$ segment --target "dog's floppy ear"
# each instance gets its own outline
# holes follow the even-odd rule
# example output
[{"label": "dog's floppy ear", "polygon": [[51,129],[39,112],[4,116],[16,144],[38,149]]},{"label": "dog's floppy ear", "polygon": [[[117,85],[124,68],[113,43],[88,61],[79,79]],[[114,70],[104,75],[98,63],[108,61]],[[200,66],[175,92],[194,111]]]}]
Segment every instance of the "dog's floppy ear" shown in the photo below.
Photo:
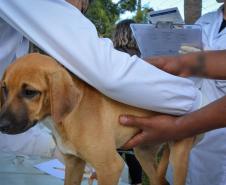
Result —
[{"label": "dog's floppy ear", "polygon": [[3,102],[2,89],[2,81],[0,79],[0,112],[2,107]]},{"label": "dog's floppy ear", "polygon": [[51,113],[53,120],[57,123],[61,122],[78,104],[80,100],[80,92],[73,82],[72,77],[63,69],[58,70],[58,71],[48,75],[49,82],[50,98],[51,109]]},{"label": "dog's floppy ear", "polygon": [[6,69],[3,75],[1,80],[0,78],[0,111],[3,105],[3,101],[4,103],[3,98],[3,92],[2,91],[3,81],[6,74]]}]

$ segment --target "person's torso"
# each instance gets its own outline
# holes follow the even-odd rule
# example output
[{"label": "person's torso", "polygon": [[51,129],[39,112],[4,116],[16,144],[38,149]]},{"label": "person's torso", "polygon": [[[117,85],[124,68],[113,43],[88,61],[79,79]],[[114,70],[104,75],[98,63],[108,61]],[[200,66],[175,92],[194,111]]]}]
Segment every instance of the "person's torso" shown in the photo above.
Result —
[{"label": "person's torso", "polygon": [[202,35],[204,50],[221,50],[226,49],[226,44],[225,40],[226,36],[226,30],[225,28],[223,29],[219,32],[223,19],[223,15],[221,11],[222,11],[221,9],[216,12],[212,12],[207,14],[200,18],[197,22],[197,24],[200,24],[202,28]]},{"label": "person's torso", "polygon": [[[225,142],[226,140],[226,128],[215,130],[205,133],[204,138],[191,150],[187,181],[186,185],[226,185],[226,146]],[[223,15],[219,11],[206,15],[197,22],[201,24],[203,32],[203,42],[205,50],[219,50],[226,49],[226,28],[219,32],[220,27],[223,20]],[[204,98],[207,103],[212,102],[220,98],[226,94],[226,80],[215,80],[203,79],[201,85],[201,90]],[[217,60],[216,63],[217,66]]]}]

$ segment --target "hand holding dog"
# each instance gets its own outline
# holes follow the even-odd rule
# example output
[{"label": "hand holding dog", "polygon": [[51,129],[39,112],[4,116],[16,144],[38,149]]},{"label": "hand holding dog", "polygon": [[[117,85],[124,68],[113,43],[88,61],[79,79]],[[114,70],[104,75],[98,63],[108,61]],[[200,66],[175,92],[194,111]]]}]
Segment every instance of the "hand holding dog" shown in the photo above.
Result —
[{"label": "hand holding dog", "polygon": [[183,116],[179,117],[172,116],[166,115],[158,115],[154,117],[137,117],[129,115],[120,115],[119,121],[122,125],[126,126],[137,127],[141,131],[125,144],[124,148],[131,148],[136,146],[140,144],[153,143],[153,144],[173,140],[177,140],[193,136],[202,133],[215,129],[222,128],[226,127],[226,110],[225,106],[226,102],[226,96],[221,98],[198,110]]},{"label": "hand holding dog", "polygon": [[130,115],[121,115],[119,119],[119,121],[122,125],[127,126],[137,127],[141,131],[136,135],[123,146],[124,149],[132,148],[138,145],[143,144],[148,144],[152,143],[154,144],[161,143],[166,141],[178,139],[177,137],[179,137],[178,132],[177,117],[166,115],[161,115],[153,117],[138,117]]}]

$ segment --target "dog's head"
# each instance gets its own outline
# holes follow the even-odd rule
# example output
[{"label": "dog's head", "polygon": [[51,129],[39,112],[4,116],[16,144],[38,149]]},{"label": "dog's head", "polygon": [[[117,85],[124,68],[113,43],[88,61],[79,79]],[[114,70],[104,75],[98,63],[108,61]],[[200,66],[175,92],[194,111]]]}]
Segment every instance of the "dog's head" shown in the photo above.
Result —
[{"label": "dog's head", "polygon": [[0,131],[9,134],[16,134],[24,132],[33,126],[39,121],[50,115],[55,122],[56,123],[60,123],[73,109],[79,100],[79,91],[75,86],[71,77],[68,72],[53,59],[47,56],[36,54],[31,54],[17,60],[9,66],[5,73],[1,82],[0,99]]}]

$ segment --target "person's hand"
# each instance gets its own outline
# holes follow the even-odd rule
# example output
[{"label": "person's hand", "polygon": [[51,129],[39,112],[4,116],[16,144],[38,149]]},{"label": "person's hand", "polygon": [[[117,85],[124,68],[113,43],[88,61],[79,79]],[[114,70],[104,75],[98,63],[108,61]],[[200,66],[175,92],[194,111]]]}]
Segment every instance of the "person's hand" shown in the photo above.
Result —
[{"label": "person's hand", "polygon": [[177,76],[184,77],[188,77],[193,75],[193,70],[196,65],[197,57],[199,55],[190,54],[188,53],[200,52],[201,50],[197,48],[189,46],[181,46],[179,53],[184,55],[174,56],[167,56],[155,57],[145,58],[144,60],[158,68],[164,71]]},{"label": "person's hand", "polygon": [[162,70],[171,74],[182,77],[188,77],[190,75],[189,70],[184,67],[184,64],[182,60],[184,58],[180,56],[164,56],[162,57],[155,57],[145,58],[144,60],[149,63]]},{"label": "person's hand", "polygon": [[140,132],[128,141],[123,147],[123,148],[127,149],[132,148],[138,145],[143,144],[143,145],[152,143],[153,144],[161,143],[167,141],[178,139],[178,126],[176,123],[176,121],[178,117],[166,115],[160,115],[152,117],[137,117],[130,115],[122,115],[119,117],[119,121],[122,125],[127,126],[135,127],[141,130],[140,131]]}]

